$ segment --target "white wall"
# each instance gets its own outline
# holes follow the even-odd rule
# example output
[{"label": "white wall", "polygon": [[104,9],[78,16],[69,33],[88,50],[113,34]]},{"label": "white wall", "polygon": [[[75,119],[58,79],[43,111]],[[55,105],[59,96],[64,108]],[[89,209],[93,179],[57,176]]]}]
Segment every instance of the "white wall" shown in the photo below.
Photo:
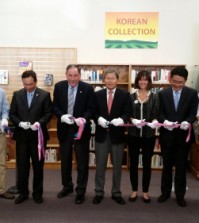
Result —
[{"label": "white wall", "polygon": [[[185,64],[191,66],[199,63],[199,0],[110,0],[0,0],[0,46],[9,46],[20,47],[24,46],[31,47],[73,47],[77,48],[78,56],[78,63],[98,63],[153,64]],[[105,12],[121,12],[159,12],[159,44],[158,49],[104,49],[105,29]]]}]

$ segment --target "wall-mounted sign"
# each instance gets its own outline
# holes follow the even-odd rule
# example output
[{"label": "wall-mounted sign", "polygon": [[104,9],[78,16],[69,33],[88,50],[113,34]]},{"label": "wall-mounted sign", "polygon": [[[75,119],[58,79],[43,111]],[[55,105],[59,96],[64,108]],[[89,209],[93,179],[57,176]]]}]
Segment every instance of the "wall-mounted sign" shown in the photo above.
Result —
[{"label": "wall-mounted sign", "polygon": [[21,75],[24,71],[28,70],[32,70],[33,68],[33,63],[30,61],[23,61],[19,62],[19,74]]},{"label": "wall-mounted sign", "polygon": [[105,43],[105,48],[158,48],[158,12],[106,12]]},{"label": "wall-mounted sign", "polygon": [[8,70],[0,70],[0,84],[8,84]]}]

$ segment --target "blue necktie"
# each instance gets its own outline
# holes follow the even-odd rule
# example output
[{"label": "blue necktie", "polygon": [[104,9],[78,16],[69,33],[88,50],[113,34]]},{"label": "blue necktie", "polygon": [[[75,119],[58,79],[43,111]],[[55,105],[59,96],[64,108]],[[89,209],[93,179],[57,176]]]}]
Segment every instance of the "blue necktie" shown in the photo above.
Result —
[{"label": "blue necktie", "polygon": [[30,107],[32,101],[33,95],[33,93],[28,93],[28,106]]},{"label": "blue necktie", "polygon": [[73,114],[73,109],[75,100],[74,99],[74,88],[70,87],[67,89],[69,90],[68,95],[68,114],[74,115]]},{"label": "blue necktie", "polygon": [[174,100],[175,110],[177,111],[179,101],[180,95],[178,91],[175,91],[174,94]]}]

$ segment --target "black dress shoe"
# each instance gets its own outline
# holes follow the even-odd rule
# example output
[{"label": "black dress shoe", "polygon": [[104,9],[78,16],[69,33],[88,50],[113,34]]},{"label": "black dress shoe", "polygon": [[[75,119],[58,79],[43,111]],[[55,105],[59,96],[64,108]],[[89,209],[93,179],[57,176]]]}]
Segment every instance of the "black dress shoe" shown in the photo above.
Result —
[{"label": "black dress shoe", "polygon": [[77,195],[76,198],[75,203],[78,204],[82,204],[84,201],[84,195]]},{"label": "black dress shoe", "polygon": [[128,200],[130,201],[128,202],[135,202],[137,200],[137,196],[133,197],[130,196]]},{"label": "black dress shoe", "polygon": [[93,204],[97,204],[101,203],[101,202],[103,198],[103,196],[98,196],[96,195],[93,200]]},{"label": "black dress shoe", "polygon": [[37,195],[39,196],[33,196],[33,198],[35,202],[35,203],[39,204],[43,203],[43,199],[41,195]]},{"label": "black dress shoe", "polygon": [[61,198],[65,197],[70,194],[73,193],[73,189],[63,189],[57,194],[57,198]]},{"label": "black dress shoe", "polygon": [[124,205],[126,203],[124,199],[121,197],[112,196],[112,199],[117,203],[121,205]]},{"label": "black dress shoe", "polygon": [[14,194],[19,194],[19,190],[18,190],[17,186],[13,186],[9,188],[8,191],[9,193]]},{"label": "black dress shoe", "polygon": [[0,198],[9,199],[13,199],[16,197],[14,195],[6,191],[7,192],[5,192],[1,194],[0,193]]},{"label": "black dress shoe", "polygon": [[169,195],[162,195],[164,194],[160,195],[157,201],[160,203],[162,203],[168,200],[170,197]]},{"label": "black dress shoe", "polygon": [[184,200],[186,199],[177,199],[177,204],[181,207],[186,207],[187,205],[186,201]]},{"label": "black dress shoe", "polygon": [[28,199],[28,196],[22,195],[20,194],[15,200],[15,204],[19,204],[23,202]]}]

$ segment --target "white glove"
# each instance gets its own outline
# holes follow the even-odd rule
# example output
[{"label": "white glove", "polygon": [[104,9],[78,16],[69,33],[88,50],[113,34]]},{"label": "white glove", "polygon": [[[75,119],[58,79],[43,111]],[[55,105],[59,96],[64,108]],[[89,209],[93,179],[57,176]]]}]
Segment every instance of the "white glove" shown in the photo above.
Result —
[{"label": "white glove", "polygon": [[4,127],[8,127],[8,120],[4,118],[3,118],[1,122],[1,130],[3,134],[4,132]]},{"label": "white glove", "polygon": [[34,131],[37,131],[40,125],[40,123],[39,122],[35,122],[34,124],[29,127]]},{"label": "white glove", "polygon": [[138,128],[142,128],[142,126],[146,125],[141,123],[144,122],[145,120],[146,119],[141,120],[137,119],[132,119],[132,124],[136,126]]},{"label": "white glove", "polygon": [[67,124],[72,125],[74,124],[74,119],[73,121],[72,115],[68,114],[64,114],[66,115],[62,115],[61,117],[61,121],[63,124],[63,122]]},{"label": "white glove", "polygon": [[109,122],[115,126],[118,126],[124,124],[124,123],[123,119],[119,118],[116,118],[110,121],[112,122]]},{"label": "white glove", "polygon": [[85,125],[86,121],[85,119],[80,117],[81,118],[78,118],[74,120],[77,126],[80,126],[82,122],[83,125],[84,123]]},{"label": "white glove", "polygon": [[30,122],[21,122],[19,123],[19,127],[20,127],[26,130],[30,128]]},{"label": "white glove", "polygon": [[147,126],[148,126],[153,129],[160,127],[158,126],[158,122],[159,121],[156,120],[152,121],[152,122],[147,124]]},{"label": "white glove", "polygon": [[99,117],[98,119],[98,123],[101,127],[106,128],[108,128],[109,122],[105,119],[103,117]]},{"label": "white glove", "polygon": [[188,130],[190,124],[186,121],[182,121],[184,122],[181,122],[180,129],[184,130]]},{"label": "white glove", "polygon": [[170,131],[172,131],[174,127],[172,126],[178,122],[175,123],[167,120],[165,120],[163,124],[167,125],[169,126],[164,126],[164,128]]},{"label": "white glove", "polygon": [[5,127],[8,127],[8,120],[5,118],[3,118],[1,122],[1,125]]}]

